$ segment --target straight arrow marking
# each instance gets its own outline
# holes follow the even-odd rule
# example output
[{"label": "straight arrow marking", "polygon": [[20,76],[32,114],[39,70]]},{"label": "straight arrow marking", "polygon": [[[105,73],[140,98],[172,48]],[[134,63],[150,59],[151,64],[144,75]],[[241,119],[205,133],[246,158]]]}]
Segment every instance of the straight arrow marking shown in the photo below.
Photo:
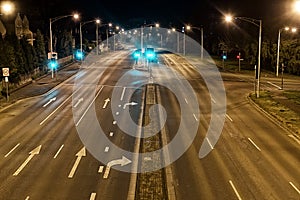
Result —
[{"label": "straight arrow marking", "polygon": [[39,153],[41,149],[41,145],[39,146],[34,149],[29,153],[30,155],[28,157],[23,163],[16,171],[13,175],[13,176],[17,176],[25,167],[34,156],[39,154]]},{"label": "straight arrow marking", "polygon": [[80,151],[76,154],[77,158],[68,176],[68,178],[73,178],[73,177],[78,166],[81,160],[81,158],[86,156],[86,150],[84,146]]},{"label": "straight arrow marking", "polygon": [[104,110],[107,106],[110,100],[108,97],[105,101],[104,106],[103,104],[103,108]]},{"label": "straight arrow marking", "polygon": [[76,104],[75,103],[74,108],[76,108],[83,100],[83,98],[80,98]]},{"label": "straight arrow marking", "polygon": [[51,99],[47,102],[47,103],[42,106],[45,107],[51,103],[51,102],[56,100],[56,97],[55,97]]}]

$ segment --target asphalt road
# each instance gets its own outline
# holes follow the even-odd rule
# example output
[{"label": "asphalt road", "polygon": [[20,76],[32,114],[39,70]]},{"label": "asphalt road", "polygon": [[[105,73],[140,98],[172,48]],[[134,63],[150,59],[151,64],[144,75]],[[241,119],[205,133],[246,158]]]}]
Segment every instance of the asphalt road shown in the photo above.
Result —
[{"label": "asphalt road", "polygon": [[[128,52],[120,51],[101,59],[91,58],[77,74],[44,95],[20,101],[0,112],[0,173],[0,199],[28,199],[91,199],[127,199],[135,173],[128,173],[136,163],[133,155],[124,151],[136,152],[136,129],[131,127],[130,120],[125,111],[129,111],[131,119],[139,124],[143,101],[144,88],[139,87],[140,84],[150,80],[148,70],[138,66],[132,71],[133,63],[130,59]],[[199,150],[205,138],[212,116],[211,109],[213,104],[218,104],[221,100],[211,96],[204,81],[187,62],[174,55],[168,54],[160,56],[161,65],[150,63],[154,80],[172,80],[168,70],[175,69],[183,76],[176,78],[188,80],[195,92],[199,103],[200,116],[190,109],[188,115],[183,117],[189,121],[199,122],[199,126],[192,144],[183,155],[171,165],[173,183],[176,199],[184,200],[203,199],[300,199],[300,154],[299,143],[291,137],[291,133],[282,128],[251,105],[246,97],[253,87],[250,75],[240,75],[222,72],[226,94],[226,110],[225,121],[221,136],[209,154],[203,158],[199,159]],[[169,140],[175,138],[181,119],[182,111],[174,93],[165,87],[160,87],[161,102],[168,115],[165,128]],[[129,71],[129,83],[118,85],[119,77]],[[119,163],[108,171],[106,165],[115,161]],[[268,83],[269,80],[262,80],[262,87],[275,87]],[[289,81],[291,87],[298,86],[295,82]],[[123,155],[130,161],[120,161]],[[184,88],[179,88],[184,96],[186,92]],[[131,130],[131,137],[123,129]],[[116,92],[116,99],[112,101],[113,92]],[[192,100],[186,97],[185,102],[189,104]],[[189,127],[184,127],[182,132],[189,131]],[[102,129],[97,129],[96,124],[100,124]],[[101,136],[101,140],[97,140],[97,134]]]}]

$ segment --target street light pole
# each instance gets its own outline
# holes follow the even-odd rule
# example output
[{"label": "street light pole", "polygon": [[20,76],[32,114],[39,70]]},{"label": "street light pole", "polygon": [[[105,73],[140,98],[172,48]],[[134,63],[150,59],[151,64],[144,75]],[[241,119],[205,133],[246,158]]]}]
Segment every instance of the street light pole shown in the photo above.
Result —
[{"label": "street light pole", "polygon": [[[254,18],[242,17],[234,17],[234,19],[239,19],[243,21],[245,21],[254,25],[258,27],[259,27],[259,31],[258,46],[258,59],[257,76],[257,86],[256,91],[257,89],[256,96],[258,98],[259,98],[260,86],[260,77],[261,59],[261,42],[262,24],[262,20],[252,19]],[[227,22],[231,22],[233,19],[233,17],[229,15],[225,16],[225,21]]]},{"label": "street light pole", "polygon": [[[49,29],[50,45],[50,49],[51,57],[52,59],[53,50],[53,46],[52,42],[53,44],[52,27],[52,23],[54,23],[54,22],[64,18],[73,16],[76,20],[77,18],[78,20],[79,16],[78,14],[73,14],[75,15],[69,15],[61,16],[53,18],[50,18],[49,21],[50,22],[49,25]],[[51,72],[51,76],[53,80],[54,77],[54,72],[52,67]]]},{"label": "street light pole", "polygon": [[200,30],[201,34],[200,36],[201,40],[200,42],[201,42],[200,52],[201,60],[203,59],[203,50],[204,52],[203,43],[203,39],[204,41],[203,36],[203,27],[199,28],[200,27],[189,26],[189,24],[186,28],[187,30],[194,29]]}]

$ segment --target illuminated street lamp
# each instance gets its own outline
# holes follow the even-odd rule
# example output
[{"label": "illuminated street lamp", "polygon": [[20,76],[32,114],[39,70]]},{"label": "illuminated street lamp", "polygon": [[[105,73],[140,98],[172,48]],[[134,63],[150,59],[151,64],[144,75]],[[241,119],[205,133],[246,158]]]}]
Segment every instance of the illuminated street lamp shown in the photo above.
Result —
[{"label": "illuminated street lamp", "polygon": [[[49,22],[50,26],[50,30],[49,28],[50,34],[50,47],[51,59],[52,57],[53,52],[52,35],[52,23],[53,23],[61,19],[68,17],[73,17],[75,19],[79,19],[79,14],[71,14],[73,15],[58,16],[60,17],[51,18],[49,19],[50,23]],[[52,79],[53,77],[53,67],[52,69]]]},{"label": "illuminated street lamp", "polygon": [[0,15],[5,14],[11,14],[14,10],[14,5],[13,3],[8,1],[5,1],[1,3],[1,8],[0,13],[1,13]]},{"label": "illuminated street lamp", "polygon": [[234,18],[235,19],[238,19],[244,21],[245,21],[254,25],[258,27],[259,27],[259,31],[258,46],[258,60],[257,77],[257,84],[256,93],[256,97],[259,98],[260,86],[260,71],[261,65],[260,67],[261,61],[261,40],[262,24],[262,20],[252,19],[254,18],[242,17],[232,17],[231,15],[227,15],[226,17],[225,15],[225,21],[228,22],[232,22]]},{"label": "illuminated street lamp", "polygon": [[293,8],[296,13],[300,13],[300,0],[296,0],[294,3]]},{"label": "illuminated street lamp", "polygon": [[203,46],[203,27],[196,27],[188,25],[187,27],[186,25],[186,29],[188,30],[195,29],[200,30],[201,34],[201,61],[203,58],[203,49],[204,51]]},{"label": "illuminated street lamp", "polygon": [[295,28],[290,29],[289,27],[286,27],[284,28],[279,29],[278,35],[278,39],[277,52],[276,68],[276,75],[278,78],[279,72],[279,61],[280,47],[280,43],[281,33],[284,29],[284,31],[289,31],[289,30],[293,33],[294,33],[298,30]]},{"label": "illuminated street lamp", "polygon": [[143,51],[143,28],[145,27],[149,27],[156,26],[154,27],[159,28],[160,27],[159,23],[154,23],[156,24],[152,24],[142,25],[141,28],[141,51]]},{"label": "illuminated street lamp", "polygon": [[[94,20],[92,20],[84,22],[80,22],[80,54],[81,52],[80,60],[82,61],[83,56],[82,41],[82,26],[85,26],[83,25],[93,22],[97,23],[96,24],[96,43],[98,40],[98,24],[100,24],[100,20],[98,19]],[[98,48],[98,45],[97,46]]]}]

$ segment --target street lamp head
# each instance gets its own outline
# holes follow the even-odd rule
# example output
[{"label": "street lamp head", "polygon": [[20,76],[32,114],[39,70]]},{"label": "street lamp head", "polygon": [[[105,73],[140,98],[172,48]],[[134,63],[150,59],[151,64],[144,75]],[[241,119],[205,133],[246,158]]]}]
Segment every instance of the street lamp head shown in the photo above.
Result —
[{"label": "street lamp head", "polygon": [[228,22],[232,22],[233,18],[231,15],[226,15],[225,17],[225,21]]},{"label": "street lamp head", "polygon": [[96,21],[96,24],[100,24],[101,23],[100,19],[96,19],[95,23]]},{"label": "street lamp head", "polygon": [[112,27],[112,23],[109,23],[108,26],[111,27]]},{"label": "street lamp head", "polygon": [[160,27],[159,23],[157,23],[156,22],[155,27],[159,28],[157,27]]},{"label": "street lamp head", "polygon": [[191,30],[191,26],[189,25],[187,25],[186,28],[187,30]]},{"label": "street lamp head", "polygon": [[80,15],[79,17],[79,14],[76,13],[73,15],[74,19],[77,19],[75,20],[79,19]]},{"label": "street lamp head", "polygon": [[10,2],[6,1],[5,1],[1,3],[1,12],[3,12],[3,14],[9,14],[13,12],[14,10],[14,4]]},{"label": "street lamp head", "polygon": [[293,33],[297,32],[297,28],[293,28],[291,29],[292,33]]},{"label": "street lamp head", "polygon": [[290,28],[289,27],[285,27],[284,29],[285,31],[289,31]]},{"label": "street lamp head", "polygon": [[119,30],[121,28],[118,26],[116,26],[116,30]]},{"label": "street lamp head", "polygon": [[296,0],[294,3],[294,7],[293,8],[295,12],[300,14],[300,0]]}]

